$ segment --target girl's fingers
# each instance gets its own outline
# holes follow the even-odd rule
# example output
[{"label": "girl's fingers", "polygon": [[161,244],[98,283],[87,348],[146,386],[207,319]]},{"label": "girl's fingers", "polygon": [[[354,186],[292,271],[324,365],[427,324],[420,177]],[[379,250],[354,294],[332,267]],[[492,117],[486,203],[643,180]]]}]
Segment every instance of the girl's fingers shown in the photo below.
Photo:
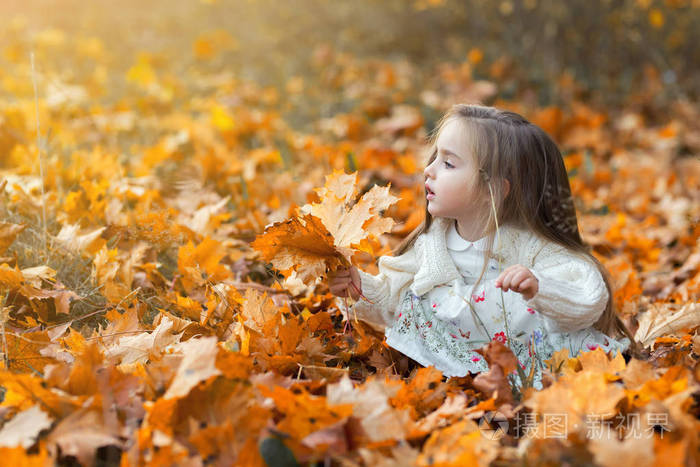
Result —
[{"label": "girl's fingers", "polygon": [[513,270],[513,268],[517,266],[518,265],[513,265],[504,269],[501,273],[498,279],[502,280],[509,272]]},{"label": "girl's fingers", "polygon": [[529,269],[528,269],[521,265],[515,265],[508,268],[504,271],[496,282],[496,286],[500,286],[503,291],[513,290],[515,291],[519,291],[521,282],[530,275]]},{"label": "girl's fingers", "polygon": [[518,270],[513,267],[506,269],[502,274],[503,277],[501,281],[501,289],[506,292],[512,285],[512,280],[514,275]]},{"label": "girl's fingers", "polygon": [[511,267],[507,268],[503,271],[501,273],[498,277],[495,282],[496,287],[502,287],[506,276],[509,272]]},{"label": "girl's fingers", "polygon": [[361,279],[356,268],[352,267],[353,268],[345,268],[330,272],[328,279],[328,286],[331,293],[339,297],[350,297],[356,299],[361,295],[357,292],[361,290]]},{"label": "girl's fingers", "polygon": [[495,285],[498,287],[503,288],[505,279],[509,271],[507,270],[506,270],[502,272],[497,279]]},{"label": "girl's fingers", "polygon": [[513,290],[518,291],[522,290],[524,281],[530,276],[529,271],[520,269],[516,272],[511,280]]}]

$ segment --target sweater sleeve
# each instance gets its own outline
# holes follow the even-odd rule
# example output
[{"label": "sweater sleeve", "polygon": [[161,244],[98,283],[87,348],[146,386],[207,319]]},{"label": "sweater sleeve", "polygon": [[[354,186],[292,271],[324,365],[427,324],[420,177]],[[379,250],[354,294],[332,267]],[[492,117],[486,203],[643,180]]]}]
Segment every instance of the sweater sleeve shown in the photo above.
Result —
[{"label": "sweater sleeve", "polygon": [[525,303],[556,323],[560,331],[568,332],[584,329],[593,325],[603,313],[607,304],[609,293],[600,272],[593,262],[580,256],[560,245],[547,241],[535,255],[531,270],[539,282],[537,294]]},{"label": "sweater sleeve", "polygon": [[378,261],[379,272],[376,276],[359,270],[362,293],[369,301],[361,298],[352,307],[350,316],[355,316],[371,325],[377,329],[382,330],[394,321],[397,307],[403,294],[412,281],[418,267],[416,249],[420,239],[417,239],[413,246],[403,254],[398,256],[381,256]]}]

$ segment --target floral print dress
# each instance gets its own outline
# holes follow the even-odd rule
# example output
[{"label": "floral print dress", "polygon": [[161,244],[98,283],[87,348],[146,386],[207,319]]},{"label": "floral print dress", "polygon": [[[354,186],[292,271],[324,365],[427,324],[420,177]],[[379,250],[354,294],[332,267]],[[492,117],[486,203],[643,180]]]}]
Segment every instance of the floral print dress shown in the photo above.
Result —
[{"label": "floral print dress", "polygon": [[[483,261],[483,241],[469,242],[463,239],[452,229],[447,235],[448,249],[463,277],[436,287],[419,297],[411,288],[405,293],[399,307],[396,321],[386,328],[387,344],[426,366],[433,365],[447,376],[464,376],[468,373],[488,372],[488,365],[480,354],[474,351],[492,340],[498,340],[511,348],[526,376],[532,371],[534,387],[541,389],[541,370],[556,351],[567,348],[571,358],[580,352],[602,348],[606,353],[612,350],[621,352],[629,346],[629,339],[618,341],[591,327],[571,332],[557,332],[556,324],[527,305],[521,294],[512,291],[504,292],[494,284],[502,269],[492,258],[478,287],[471,293]],[[523,383],[517,371],[513,376],[516,385],[520,387]]]}]

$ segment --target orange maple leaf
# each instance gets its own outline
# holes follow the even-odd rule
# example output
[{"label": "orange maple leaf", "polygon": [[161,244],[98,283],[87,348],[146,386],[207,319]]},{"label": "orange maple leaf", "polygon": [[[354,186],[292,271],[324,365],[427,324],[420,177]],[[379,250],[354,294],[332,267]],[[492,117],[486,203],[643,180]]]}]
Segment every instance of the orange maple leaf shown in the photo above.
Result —
[{"label": "orange maple leaf", "polygon": [[322,200],[318,203],[308,204],[297,210],[298,217],[273,224],[250,245],[261,253],[264,260],[271,263],[286,276],[295,271],[300,280],[306,284],[322,275],[327,271],[351,264],[351,257],[355,250],[360,248],[360,243],[371,236],[377,236],[390,230],[394,222],[392,218],[380,218],[381,212],[400,199],[389,194],[389,187],[374,187],[355,203],[357,175],[337,171],[326,177],[325,187],[316,190]]},{"label": "orange maple leaf", "polygon": [[342,264],[349,264],[344,256],[334,247],[333,238],[320,220],[312,215],[306,215],[300,218],[293,218],[286,221],[276,223],[266,229],[265,233],[257,237],[251,245],[255,250],[261,253],[263,260],[271,263],[286,276],[295,270],[299,278],[305,283],[309,283],[325,273],[327,267],[334,268]]},{"label": "orange maple leaf", "polygon": [[222,244],[216,240],[206,237],[196,246],[191,242],[189,242],[178,250],[178,271],[181,275],[180,280],[187,291],[191,291],[194,287],[203,285],[208,281],[215,282],[219,282],[231,276],[228,269],[224,265],[220,264],[221,259],[226,256],[226,252]]}]

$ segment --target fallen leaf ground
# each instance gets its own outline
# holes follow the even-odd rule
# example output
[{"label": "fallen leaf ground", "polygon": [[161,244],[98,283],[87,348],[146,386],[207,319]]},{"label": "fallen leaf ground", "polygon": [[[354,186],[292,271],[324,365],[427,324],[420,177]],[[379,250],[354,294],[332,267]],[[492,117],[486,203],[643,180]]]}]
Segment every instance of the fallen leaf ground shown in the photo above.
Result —
[{"label": "fallen leaf ground", "polygon": [[[431,68],[341,53],[326,44],[307,52],[308,76],[291,76],[281,90],[227,71],[221,59],[237,47],[234,33],[203,32],[189,49],[119,55],[96,30],[37,28],[15,17],[5,35],[0,76],[0,327],[2,342],[0,455],[6,465],[225,465],[449,465],[572,464],[697,465],[700,460],[700,245],[700,112],[696,103],[681,99],[665,103],[663,115],[649,112],[662,79],[651,70],[622,108],[606,109],[589,106],[577,83],[565,75],[557,83],[564,97],[558,105],[540,106],[527,92],[507,99],[504,61],[485,62],[476,52],[463,61],[444,61]],[[467,378],[446,379],[434,368],[417,368],[383,343],[383,337],[359,322],[346,322],[322,279],[310,287],[278,274],[250,245],[269,224],[289,219],[298,207],[318,201],[316,191],[333,170],[358,173],[362,193],[387,184],[400,200],[383,214],[397,221],[389,234],[364,242],[355,259],[367,272],[422,220],[425,134],[453,102],[480,101],[518,111],[553,135],[564,153],[583,237],[615,279],[615,305],[644,351],[613,358],[596,349],[571,359],[564,351],[553,357],[545,389],[504,392],[510,367],[503,346],[495,342],[483,351],[492,368],[487,384]],[[330,110],[301,126],[286,117],[303,109],[306,102],[325,103]],[[163,29],[163,37],[175,36],[177,29]]]}]

